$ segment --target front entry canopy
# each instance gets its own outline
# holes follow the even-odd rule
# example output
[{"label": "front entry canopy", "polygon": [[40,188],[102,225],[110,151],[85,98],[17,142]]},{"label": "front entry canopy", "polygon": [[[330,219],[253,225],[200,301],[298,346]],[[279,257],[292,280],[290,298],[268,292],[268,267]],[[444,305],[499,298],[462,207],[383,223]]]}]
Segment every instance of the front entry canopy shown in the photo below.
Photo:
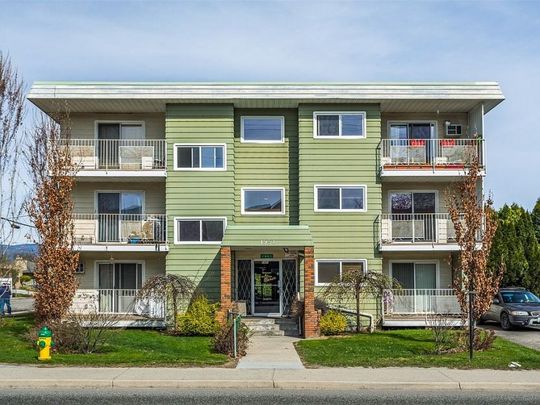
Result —
[{"label": "front entry canopy", "polygon": [[222,244],[222,246],[239,247],[298,247],[313,246],[313,241],[308,225],[230,225],[226,228]]}]

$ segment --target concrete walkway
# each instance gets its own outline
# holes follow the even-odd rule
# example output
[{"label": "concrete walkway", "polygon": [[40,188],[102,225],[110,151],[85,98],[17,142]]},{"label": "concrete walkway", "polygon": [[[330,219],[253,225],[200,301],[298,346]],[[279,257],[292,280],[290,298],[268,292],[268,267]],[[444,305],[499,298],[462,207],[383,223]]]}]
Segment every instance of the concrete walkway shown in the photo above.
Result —
[{"label": "concrete walkway", "polygon": [[250,341],[247,353],[238,363],[237,368],[242,369],[305,369],[294,347],[293,343],[299,340],[298,338],[285,336],[253,336]]},{"label": "concrete walkway", "polygon": [[449,390],[528,390],[540,392],[540,370],[529,371],[503,370],[462,370],[438,368],[343,368],[299,369],[247,369],[215,368],[104,368],[14,366],[0,365],[0,388],[99,388],[103,387],[126,388],[256,388],[337,390],[342,389],[376,389]]}]

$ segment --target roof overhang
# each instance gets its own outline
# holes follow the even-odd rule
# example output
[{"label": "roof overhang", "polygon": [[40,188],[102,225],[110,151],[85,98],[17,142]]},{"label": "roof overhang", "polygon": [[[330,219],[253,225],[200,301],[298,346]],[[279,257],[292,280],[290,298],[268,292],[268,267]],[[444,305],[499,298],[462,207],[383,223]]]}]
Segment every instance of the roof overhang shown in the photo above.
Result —
[{"label": "roof overhang", "polygon": [[256,247],[260,248],[283,247],[298,247],[313,246],[314,244],[308,225],[227,225],[221,246],[240,247]]},{"label": "roof overhang", "polygon": [[233,104],[238,108],[296,108],[299,104],[316,103],[375,103],[380,105],[381,111],[404,112],[468,112],[482,102],[486,113],[505,99],[497,82],[439,83],[181,83],[89,82],[34,82],[27,98],[39,108],[47,113],[53,113],[66,108],[71,112],[116,113],[165,112],[167,104],[180,103],[222,103]]}]

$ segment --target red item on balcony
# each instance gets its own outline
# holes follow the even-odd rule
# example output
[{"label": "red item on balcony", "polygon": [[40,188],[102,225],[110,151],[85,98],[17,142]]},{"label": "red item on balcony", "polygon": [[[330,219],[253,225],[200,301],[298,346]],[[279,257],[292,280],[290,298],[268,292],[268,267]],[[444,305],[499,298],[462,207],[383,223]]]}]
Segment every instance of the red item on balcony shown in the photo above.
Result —
[{"label": "red item on balcony", "polygon": [[413,147],[425,147],[426,143],[426,141],[424,140],[418,140],[412,139],[414,140],[410,140],[410,146]]},{"label": "red item on balcony", "polygon": [[443,139],[445,140],[441,140],[441,147],[454,147],[456,142],[455,141],[454,139]]}]

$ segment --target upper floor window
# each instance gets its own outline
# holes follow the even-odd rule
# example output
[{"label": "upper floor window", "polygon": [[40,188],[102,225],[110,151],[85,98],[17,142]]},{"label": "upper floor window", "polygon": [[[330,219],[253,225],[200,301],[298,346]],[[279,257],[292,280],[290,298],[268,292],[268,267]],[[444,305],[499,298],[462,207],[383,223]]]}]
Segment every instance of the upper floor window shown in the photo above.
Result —
[{"label": "upper floor window", "polygon": [[211,244],[219,243],[222,241],[226,224],[226,218],[216,217],[212,217],[208,218],[175,218],[175,243],[180,244],[202,244],[206,243]]},{"label": "upper floor window", "polygon": [[175,170],[226,170],[226,145],[192,145],[174,144],[174,152]]},{"label": "upper floor window", "polygon": [[241,205],[241,210],[242,214],[250,214],[254,215],[263,214],[273,214],[282,215],[285,213],[284,208],[285,192],[284,188],[242,188]]},{"label": "upper floor window", "polygon": [[284,143],[284,117],[280,116],[241,116],[241,142],[248,143]]},{"label": "upper floor window", "polygon": [[352,273],[356,273],[360,272],[365,273],[367,272],[367,260],[363,259],[354,259],[350,260],[316,260],[315,283],[316,285],[321,286],[327,285],[331,283],[340,282],[346,279],[346,275],[348,272]]},{"label": "upper floor window", "polygon": [[366,186],[362,185],[346,185],[342,186],[334,185],[315,185],[315,211],[344,212],[364,212],[367,210],[366,203]]},{"label": "upper floor window", "polygon": [[365,112],[314,112],[314,138],[366,138],[366,116]]},{"label": "upper floor window", "polygon": [[97,121],[97,138],[100,140],[141,139],[145,139],[145,129],[144,122],[138,121],[112,122],[106,121]]}]

